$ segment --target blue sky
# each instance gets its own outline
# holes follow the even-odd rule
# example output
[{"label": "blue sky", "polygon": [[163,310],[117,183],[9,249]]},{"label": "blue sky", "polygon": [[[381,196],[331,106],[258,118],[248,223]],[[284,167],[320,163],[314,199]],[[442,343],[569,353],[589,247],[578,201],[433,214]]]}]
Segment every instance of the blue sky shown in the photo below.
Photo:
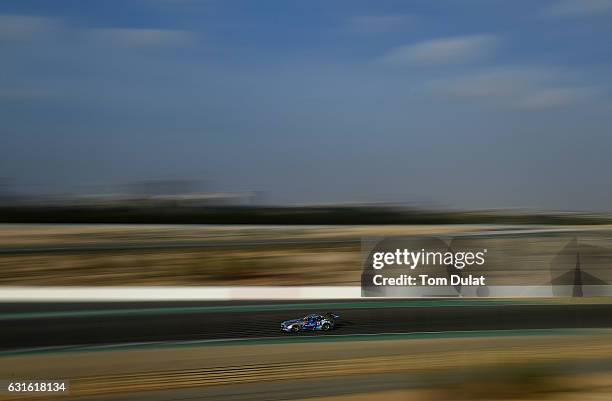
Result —
[{"label": "blue sky", "polygon": [[262,190],[270,202],[426,202],[460,208],[524,207],[612,211],[612,186],[608,185],[612,162],[612,0],[501,1],[489,0],[423,1],[314,1],[154,0],[57,1],[5,0],[0,3],[0,175],[26,191],[93,193],[103,187],[150,179],[186,178],[204,181],[210,190]]}]

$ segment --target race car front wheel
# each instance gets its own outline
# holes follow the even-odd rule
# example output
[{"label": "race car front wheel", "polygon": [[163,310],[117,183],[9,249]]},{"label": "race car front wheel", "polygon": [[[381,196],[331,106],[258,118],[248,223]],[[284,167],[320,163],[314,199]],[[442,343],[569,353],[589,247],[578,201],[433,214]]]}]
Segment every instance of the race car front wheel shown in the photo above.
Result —
[{"label": "race car front wheel", "polygon": [[291,332],[295,332],[294,333],[299,331],[300,327],[299,329],[299,326],[296,325],[291,327]]},{"label": "race car front wheel", "polygon": [[328,331],[331,327],[329,323],[324,323],[321,328],[322,328],[323,331]]}]

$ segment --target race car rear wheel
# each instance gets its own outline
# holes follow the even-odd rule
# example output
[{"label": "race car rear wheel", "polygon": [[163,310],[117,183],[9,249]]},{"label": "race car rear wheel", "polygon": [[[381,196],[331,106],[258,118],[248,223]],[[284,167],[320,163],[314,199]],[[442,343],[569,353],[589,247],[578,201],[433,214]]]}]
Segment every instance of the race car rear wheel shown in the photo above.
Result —
[{"label": "race car rear wheel", "polygon": [[328,331],[331,327],[332,326],[328,323],[324,323],[321,327],[323,331]]}]

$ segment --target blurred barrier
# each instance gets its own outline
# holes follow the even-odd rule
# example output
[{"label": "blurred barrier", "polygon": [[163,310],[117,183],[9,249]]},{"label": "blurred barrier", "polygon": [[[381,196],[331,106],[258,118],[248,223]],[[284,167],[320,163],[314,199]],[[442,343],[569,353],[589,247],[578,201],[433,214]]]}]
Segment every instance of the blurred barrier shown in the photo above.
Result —
[{"label": "blurred barrier", "polygon": [[[255,286],[229,287],[103,287],[11,287],[0,287],[0,302],[70,302],[93,301],[204,301],[295,300],[328,300],[357,299],[362,298],[362,288],[358,286]],[[557,296],[550,287],[534,286],[492,286],[490,297],[501,298],[548,298]],[[447,298],[482,298],[477,292],[469,289],[463,289],[460,296],[448,294],[442,290],[438,293],[426,292],[414,292],[413,296],[389,294],[366,298],[384,298],[409,299],[426,297]],[[599,293],[609,290],[609,286],[589,286],[598,288]],[[572,286],[559,286],[557,287],[571,291]]]},{"label": "blurred barrier", "polygon": [[357,286],[254,286],[232,287],[165,287],[159,286],[149,287],[12,287],[0,287],[0,302],[29,301],[51,302],[70,301],[133,301],[168,300],[196,301],[267,300],[318,299],[355,299],[361,297],[361,287]]}]

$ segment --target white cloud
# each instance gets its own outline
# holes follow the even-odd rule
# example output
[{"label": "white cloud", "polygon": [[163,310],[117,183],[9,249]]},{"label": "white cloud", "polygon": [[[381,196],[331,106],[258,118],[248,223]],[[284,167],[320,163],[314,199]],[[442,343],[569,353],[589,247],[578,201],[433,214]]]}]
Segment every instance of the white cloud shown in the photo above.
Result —
[{"label": "white cloud", "polygon": [[554,68],[534,67],[519,67],[512,66],[486,70],[450,79],[439,80],[430,85],[429,90],[433,95],[453,100],[472,100],[481,102],[488,105],[495,105],[512,108],[529,109],[535,110],[540,109],[563,107],[585,101],[595,95],[596,91],[589,87],[572,85],[568,85],[564,82],[571,78],[569,73]]},{"label": "white cloud", "polygon": [[122,28],[104,28],[102,29],[92,29],[91,33],[94,39],[103,42],[115,45],[120,45],[128,47],[172,47],[188,45],[194,42],[193,34],[182,30],[160,29]]},{"label": "white cloud", "polygon": [[59,24],[56,20],[49,18],[31,16],[17,15],[0,15],[0,40],[17,40],[30,39],[36,36],[46,34],[58,28]]},{"label": "white cloud", "polygon": [[558,75],[558,71],[552,69],[520,67],[509,66],[489,69],[449,79],[437,80],[431,87],[432,92],[436,94],[452,98],[503,98],[513,96],[522,93],[539,84],[553,79]]},{"label": "white cloud", "polygon": [[376,16],[358,16],[354,17],[349,20],[349,28],[353,31],[363,33],[378,33],[392,31],[411,24],[415,23],[415,17],[408,15],[378,15]]},{"label": "white cloud", "polygon": [[402,65],[438,65],[464,62],[479,59],[491,53],[496,47],[498,43],[497,37],[493,35],[482,34],[478,35],[461,36],[431,40],[409,45],[401,46],[390,51],[382,59],[382,61],[389,64]]},{"label": "white cloud", "polygon": [[589,97],[593,96],[595,91],[591,88],[583,87],[564,87],[560,88],[546,88],[538,90],[526,95],[517,105],[522,108],[535,110],[540,109],[553,108],[562,107],[578,103],[588,99]]},{"label": "white cloud", "polygon": [[560,0],[550,6],[544,10],[544,15],[552,17],[577,17],[597,15],[612,12],[612,0]]}]

